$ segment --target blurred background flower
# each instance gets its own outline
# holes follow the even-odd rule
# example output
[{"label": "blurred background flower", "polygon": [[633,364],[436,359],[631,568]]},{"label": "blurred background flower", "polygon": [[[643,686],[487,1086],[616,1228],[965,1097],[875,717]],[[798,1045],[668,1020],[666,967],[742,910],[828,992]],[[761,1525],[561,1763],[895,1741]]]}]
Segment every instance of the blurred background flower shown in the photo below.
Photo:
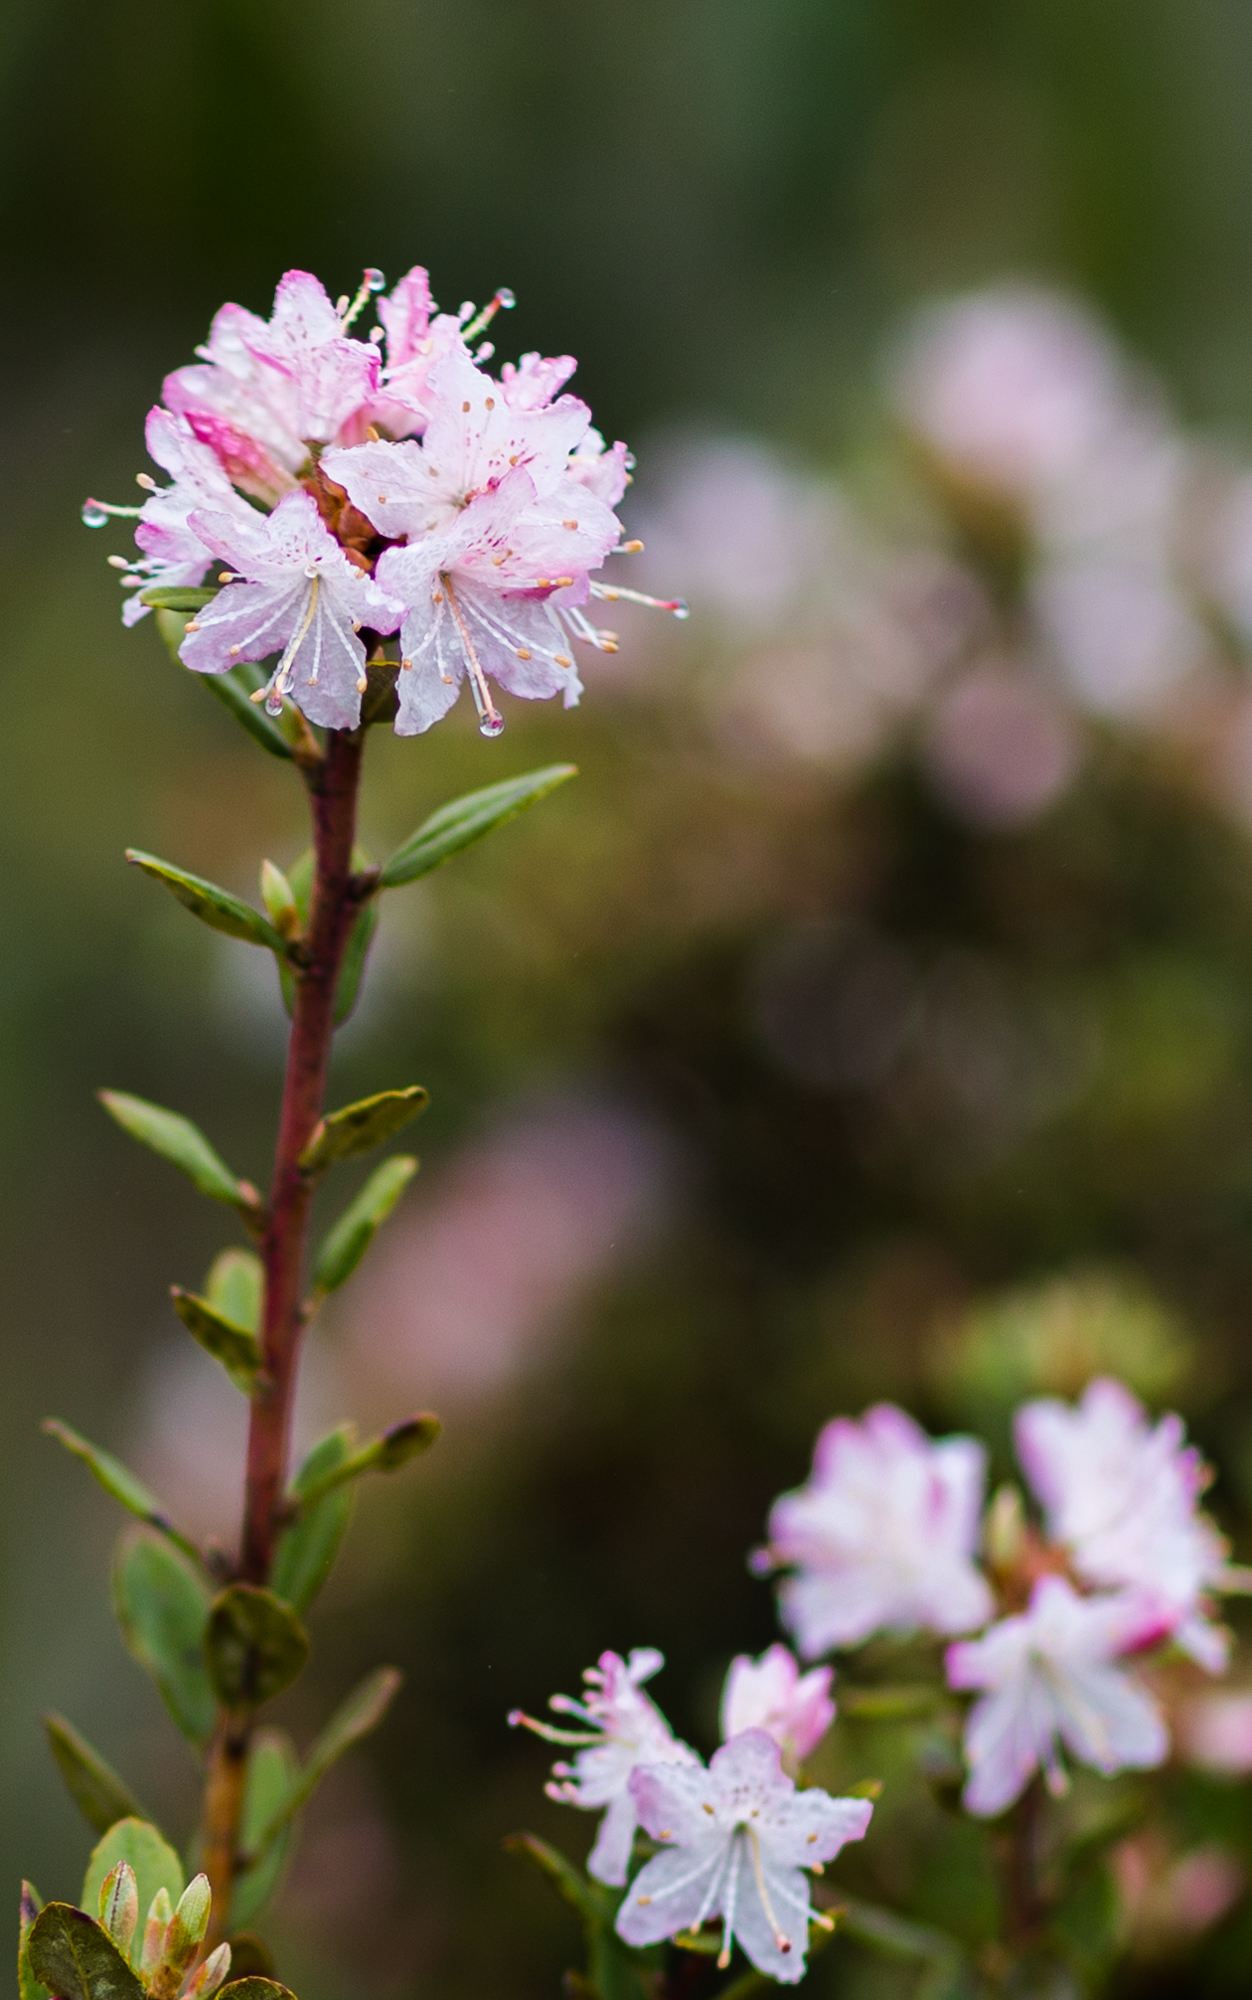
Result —
[{"label": "blurred background flower", "polygon": [[[0,1744],[0,1853],[52,1895],[75,1890],[82,1838],[47,1776],[37,1708],[64,1708],[177,1826],[192,1802],[181,1749],[113,1635],[100,1568],[114,1520],[34,1428],[48,1409],[136,1456],[186,1519],[227,1534],[235,1411],[173,1321],[165,1286],[197,1283],[221,1240],[212,1216],[109,1129],[89,1093],[111,1083],[185,1108],[245,1173],[263,1170],[282,1020],[245,947],[210,940],[121,865],[129,841],[249,892],[260,853],[296,858],[298,802],[145,627],[125,636],[105,555],[125,543],[77,524],[83,494],[128,490],[161,375],[189,357],[223,297],[261,310],[292,263],[351,290],[363,264],[428,263],[442,305],[517,291],[499,353],[574,351],[602,428],[636,447],[634,582],[690,598],[685,626],[614,608],[623,650],[590,666],[585,704],[567,717],[508,705],[504,738],[486,745],[461,714],[415,746],[375,737],[365,839],[380,853],[447,795],[562,756],[583,776],[524,822],[387,906],[375,992],[342,1040],[334,1095],[424,1081],[423,1172],[314,1347],[302,1426],[442,1407],[448,1429],[430,1460],[366,1496],[369,1520],[315,1622],[315,1666],[284,1719],[307,1736],[355,1672],[394,1657],[409,1677],[395,1716],[319,1800],[277,1913],[281,1970],[306,2000],[551,1993],[572,1949],[566,1916],[499,1846],[515,1826],[572,1837],[540,1792],[543,1753],[504,1728],[608,1647],[662,1646],[674,1728],[707,1749],[727,1662],[776,1638],[769,1588],[746,1570],[773,1495],[801,1482],[821,1423],[889,1396],[932,1428],[983,1427],[1006,1478],[1012,1404],[1114,1371],[1151,1404],[1177,1406],[1219,1474],[1210,1505],[1243,1562],[1252,1551],[1252,266],[1246,92],[1252,29],[1228,0],[916,9],[890,0],[692,0],[616,13],[562,0],[374,0],[104,7],[17,7],[0,27],[0,254],[13,307],[3,326],[5,783],[0,795],[0,1165],[5,1359]],[[1185,1752],[1166,1777],[1166,1820],[1119,1849],[1116,1911],[1136,1954],[1122,1991],[1243,1990],[1252,1958],[1248,1620],[1226,1688],[1173,1688]],[[821,1780],[887,1779],[856,1879],[977,1941],[994,1934],[994,1889],[950,1816],[953,1746],[937,1725],[839,1719]],[[814,1991],[906,2000],[917,1978],[838,1941],[809,1975]],[[1104,1810],[1096,1778],[1075,1786],[1074,1813]]]}]

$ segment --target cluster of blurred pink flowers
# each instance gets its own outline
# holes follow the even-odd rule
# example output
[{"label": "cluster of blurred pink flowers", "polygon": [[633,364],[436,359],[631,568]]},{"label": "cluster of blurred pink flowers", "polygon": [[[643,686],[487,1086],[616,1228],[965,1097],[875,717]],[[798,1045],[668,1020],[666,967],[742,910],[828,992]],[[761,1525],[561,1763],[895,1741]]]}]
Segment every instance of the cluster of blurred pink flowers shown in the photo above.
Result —
[{"label": "cluster of blurred pink flowers", "polygon": [[965,1721],[966,1808],[986,1817],[1005,1811],[1039,1768],[1056,1793],[1067,1787],[1059,1747],[1102,1772],[1156,1766],[1169,1752],[1168,1728],[1153,1695],[1124,1662],[1168,1642],[1212,1674],[1226,1667],[1229,1637],[1210,1617],[1216,1593],[1247,1588],[1248,1573],[1229,1566],[1225,1542],[1197,1504],[1208,1474],[1175,1415],[1151,1424],[1137,1400],[1117,1381],[1097,1378],[1073,1407],[1048,1397],[1024,1404],[1014,1423],[1018,1456],[1042,1515],[1038,1528],[1028,1525],[1014,1489],[1005,1489],[982,1521],[985,1451],[973,1438],[929,1439],[902,1410],[878,1405],[859,1422],[836,1418],[820,1434],[810,1483],[776,1502],[761,1567],[786,1566],[780,1611],[805,1658],[861,1643],[875,1633],[962,1635],[946,1654],[949,1686],[979,1693]]},{"label": "cluster of blurred pink flowers", "polygon": [[720,734],[739,754],[849,771],[914,734],[933,783],[959,814],[990,827],[1026,824],[1063,794],[1080,769],[1094,728],[1111,725],[1166,738],[1184,750],[1218,799],[1246,816],[1252,805],[1252,473],[1231,449],[1185,431],[1152,378],[1129,361],[1094,313],[1074,298],[1036,286],[1006,285],[932,304],[908,320],[891,345],[884,381],[896,448],[841,482],[789,466],[765,447],[732,439],[688,440],[634,516],[658,573],[677,563],[705,623],[725,622],[724,660],[707,686]]},{"label": "cluster of blurred pink flowers", "polygon": [[[149,453],[173,481],[163,489],[141,474],[150,496],[137,510],[87,501],[83,519],[98,527],[112,514],[138,514],[136,558],[111,558],[133,592],[122,615],[129,624],[144,615],[152,588],[195,588],[219,562],[218,589],[188,626],[180,656],[193,670],[214,673],[279,656],[259,697],[277,714],[287,695],[317,724],[349,729],[359,722],[368,660],[387,635],[399,632],[397,733],[421,733],[447,712],[468,677],[484,734],[503,728],[487,677],[516,695],[576,702],[581,691],[571,641],[612,652],[616,636],[591,625],[583,608],[592,598],[622,595],[590,578],[622,544],[615,508],[628,483],[630,458],[621,442],[607,448],[584,402],[559,392],[576,366],[573,358],[529,354],[494,378],[484,370],[492,346],[476,339],[511,294],[499,291],[484,312],[436,313],[425,270],[415,266],[387,297],[381,272],[368,271],[356,298],[332,302],[315,276],[294,270],[282,277],[269,321],[231,303],[218,311],[199,362],[170,374],[146,427]],[[376,297],[380,323],[364,341],[349,331],[365,304]]]}]

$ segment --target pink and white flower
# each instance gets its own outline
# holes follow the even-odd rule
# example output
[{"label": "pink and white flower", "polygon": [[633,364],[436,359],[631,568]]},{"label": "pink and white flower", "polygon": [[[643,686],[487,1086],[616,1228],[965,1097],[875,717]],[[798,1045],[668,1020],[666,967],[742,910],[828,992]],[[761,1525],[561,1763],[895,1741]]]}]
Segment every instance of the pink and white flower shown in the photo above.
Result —
[{"label": "pink and white flower", "polygon": [[[212,552],[190,525],[189,517],[196,509],[212,509],[239,521],[256,518],[252,509],[241,499],[211,448],[198,440],[186,422],[158,406],[150,411],[145,428],[148,453],[173,478],[170,487],[155,488],[142,507],[135,537],[144,554],[129,565],[132,580],[146,587],[199,586],[212,559]],[[132,625],[148,613],[138,594],[127,600],[123,610],[123,623]]]},{"label": "pink and white flower", "polygon": [[798,1790],[782,1769],[778,1743],[766,1731],[754,1728],[737,1735],[715,1753],[707,1770],[689,1765],[641,1766],[630,1781],[640,1823],[666,1850],[649,1861],[632,1882],[617,1915],[616,1930],[629,1945],[646,1946],[719,1917],[724,1928],[719,1965],[728,1966],[735,1941],[759,1970],[785,1984],[803,1977],[812,1910],[806,1871],[833,1859],[847,1842],[863,1838],[873,1810],[868,1801],[834,1798],[817,1789]]},{"label": "pink and white flower", "polygon": [[810,1483],[776,1502],[770,1517],[768,1556],[777,1564],[795,1567],[780,1591],[782,1620],[796,1636],[801,1657],[813,1658],[833,1647],[858,1645],[875,1631],[925,1629],[951,1636],[980,1626],[992,1615],[992,1593],[973,1562],[985,1474],[984,1447],[967,1437],[931,1440],[902,1410],[886,1404],[871,1408],[860,1422],[839,1417],[819,1434]]},{"label": "pink and white flower", "polygon": [[621,528],[609,505],[568,475],[571,456],[587,439],[590,412],[572,396],[538,408],[514,409],[497,385],[461,353],[450,353],[430,374],[434,410],[421,443],[380,441],[324,454],[324,469],[380,533],[394,543],[377,562],[379,583],[404,603],[397,734],[420,734],[449,711],[467,675],[486,734],[502,726],[487,684],[488,674],[513,694],[534,699],[561,693],[568,708],[581,692],[569,634],[609,650],[615,641],[591,627],[581,609],[591,592],[590,573],[618,543]]},{"label": "pink and white flower", "polygon": [[378,390],[379,358],[373,344],[352,339],[320,282],[308,272],[290,271],[280,280],[269,322],[235,305],[224,306],[215,317],[201,363],[179,369],[166,379],[162,393],[167,408],[184,416],[195,434],[213,449],[234,482],[267,502],[278,498],[309,459],[310,448],[332,442]]},{"label": "pink and white flower", "polygon": [[355,565],[325,527],[312,496],[302,491],[288,495],[268,518],[247,510],[250,519],[206,510],[193,513],[190,524],[207,549],[247,580],[228,583],[188,626],[179,657],[194,671],[216,673],[281,652],[269,682],[269,705],[276,713],[289,692],[310,720],[331,728],[355,728],[365,684],[366,649],[357,634],[366,625],[379,634],[395,630],[403,608]]},{"label": "pink and white flower", "polygon": [[587,1725],[590,1733],[562,1730],[514,1710],[508,1720],[552,1741],[581,1746],[572,1764],[557,1762],[546,1790],[550,1797],[586,1810],[605,1811],[587,1865],[590,1873],[604,1883],[618,1887],[625,1882],[639,1817],[631,1780],[639,1766],[698,1765],[696,1753],[674,1736],[667,1722],[640,1686],[664,1666],[663,1654],[652,1648],[634,1648],[626,1661],[609,1650],[582,1676],[588,1685],[581,1701],[562,1695],[552,1696],[549,1707]]},{"label": "pink and white flower", "polygon": [[727,1741],[748,1729],[762,1729],[778,1743],[786,1763],[796,1766],[815,1748],[834,1720],[836,1708],[829,1692],[834,1672],[830,1667],[817,1667],[802,1675],[793,1654],[782,1644],[774,1644],[757,1661],[746,1655],[737,1657],[730,1666],[722,1695],[721,1722],[723,1739]]},{"label": "pink and white flower", "polygon": [[991,1818],[1008,1809],[1040,1767],[1054,1796],[1064,1794],[1069,1782],[1059,1757],[1061,1744],[1078,1760],[1104,1773],[1158,1766],[1168,1753],[1168,1731],[1150,1695],[1114,1663],[1120,1655],[1150,1643],[1161,1631],[1155,1607],[1130,1595],[1080,1597],[1064,1577],[1046,1576],[1036,1583],[1027,1612],[998,1621],[980,1638],[958,1642],[947,1650],[947,1676],[953,1688],[984,1690],[967,1717],[964,1748],[971,1773],[962,1800],[970,1813]]},{"label": "pink and white flower", "polygon": [[1196,1449],[1185,1444],[1185,1427],[1176,1415],[1166,1415],[1153,1427],[1135,1396],[1116,1380],[1101,1378],[1092,1381],[1075,1407],[1047,1397],[1022,1406],[1014,1422],[1018,1456],[1044,1509],[1048,1533],[1067,1548],[1077,1576],[1091,1586],[1128,1588],[1151,1596],[1163,1612],[1162,1623],[1182,1649],[1211,1673],[1225,1668],[1229,1644],[1226,1634],[1204,1615],[1204,1593],[1242,1586],[1245,1574],[1227,1566],[1227,1543],[1197,1504],[1211,1477]]}]

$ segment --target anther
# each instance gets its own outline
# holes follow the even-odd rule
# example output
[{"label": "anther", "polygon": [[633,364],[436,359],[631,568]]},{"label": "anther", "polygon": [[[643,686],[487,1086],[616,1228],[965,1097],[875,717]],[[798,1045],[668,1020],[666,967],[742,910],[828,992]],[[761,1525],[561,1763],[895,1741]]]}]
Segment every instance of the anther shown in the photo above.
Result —
[{"label": "anther", "polygon": [[228,650],[231,656],[235,656],[239,655],[242,649],[240,644],[236,643],[231,645]]},{"label": "anther", "polygon": [[401,661],[401,671],[411,671],[413,668],[413,662],[411,658],[403,658]]},{"label": "anther", "polygon": [[576,530],[579,526],[577,519],[568,519],[563,521],[563,527],[568,530]]},{"label": "anther", "polygon": [[573,665],[572,661],[570,657],[563,654],[558,655],[554,655],[554,663],[561,667],[567,668]]},{"label": "anther", "polygon": [[155,478],[145,472],[141,472],[136,475],[136,483],[143,489],[154,492],[157,490]]},{"label": "anther", "polygon": [[470,401],[466,400],[462,402],[462,412],[467,413],[471,410],[471,405]]},{"label": "anther", "polygon": [[189,620],[185,627],[185,631],[190,632],[194,632],[201,629],[200,621],[196,620]]},{"label": "anther", "polygon": [[110,555],[106,560],[109,565],[121,570],[130,570],[132,560],[118,555]]},{"label": "anther", "polygon": [[639,1906],[645,1906],[650,1905],[652,1901],[652,1897],[648,1895],[642,1895],[637,1898],[637,1902]]},{"label": "anther", "polygon": [[367,437],[369,441],[376,442],[381,441],[381,435],[377,428],[372,424],[367,427]]},{"label": "anther", "polygon": [[368,687],[368,680],[366,676],[362,675],[356,682],[357,691],[360,693],[366,692]]},{"label": "anther", "polygon": [[635,553],[642,552],[644,548],[643,540],[635,539],[622,544],[615,552],[626,553]]},{"label": "anther", "polygon": [[494,397],[487,397],[485,400],[485,407],[487,411],[492,411],[495,406],[495,401]]},{"label": "anther", "polygon": [[518,660],[527,661],[533,657],[530,649],[520,648],[517,651]]}]

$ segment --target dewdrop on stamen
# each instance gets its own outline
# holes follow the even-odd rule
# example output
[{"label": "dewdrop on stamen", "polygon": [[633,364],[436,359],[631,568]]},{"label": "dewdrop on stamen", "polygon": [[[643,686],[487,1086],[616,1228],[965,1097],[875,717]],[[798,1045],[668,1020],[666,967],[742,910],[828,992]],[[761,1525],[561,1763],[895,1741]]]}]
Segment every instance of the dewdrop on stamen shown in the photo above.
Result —
[{"label": "dewdrop on stamen", "polygon": [[[336,311],[340,319],[341,329],[345,331],[355,320],[370,297],[384,289],[386,282],[384,273],[375,267],[366,267],[361,284],[351,302],[345,293],[337,302]],[[377,337],[382,338],[380,329]]]},{"label": "dewdrop on stamen", "polygon": [[505,286],[497,289],[490,302],[473,318],[474,308],[471,301],[461,307],[461,315],[470,322],[463,325],[463,336],[467,342],[482,332],[501,309],[512,309],[516,302],[514,293]]},{"label": "dewdrop on stamen", "polygon": [[80,513],[84,525],[93,528],[103,527],[110,517],[119,518],[140,518],[144,512],[142,507],[121,506],[101,502],[93,498],[88,498],[82,505]]}]

